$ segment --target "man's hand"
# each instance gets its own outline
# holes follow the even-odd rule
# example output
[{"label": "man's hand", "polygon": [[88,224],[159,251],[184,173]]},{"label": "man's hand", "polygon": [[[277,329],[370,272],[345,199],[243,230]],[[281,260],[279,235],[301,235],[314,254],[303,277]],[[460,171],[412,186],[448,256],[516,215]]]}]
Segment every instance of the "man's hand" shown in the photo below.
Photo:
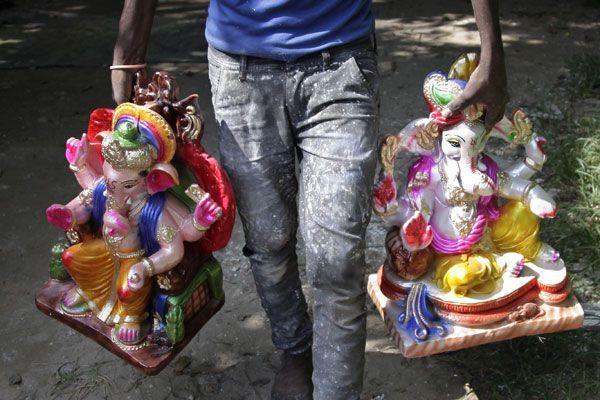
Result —
[{"label": "man's hand", "polygon": [[470,105],[479,103],[485,105],[485,125],[487,132],[503,117],[506,104],[509,99],[506,86],[506,73],[504,64],[503,60],[487,61],[482,60],[471,76],[463,92],[453,101],[447,107],[450,112],[449,116],[453,115],[463,110]]},{"label": "man's hand", "polygon": [[[125,0],[119,23],[119,30],[113,54],[112,65],[122,65],[143,64],[150,36],[157,0]],[[118,104],[131,100],[133,92],[133,79],[135,70],[127,69],[123,70],[112,70],[111,75],[112,91],[114,101]]]},{"label": "man's hand", "polygon": [[448,110],[446,117],[456,114],[470,105],[479,103],[484,105],[486,111],[485,118],[485,125],[487,132],[503,117],[505,106],[508,101],[506,72],[504,62],[503,48],[498,13],[498,0],[472,0],[473,9],[481,40],[481,54],[480,63],[471,76],[463,92],[447,106]]},{"label": "man's hand", "polygon": [[111,70],[111,78],[113,99],[117,105],[131,100],[132,96],[133,88],[133,83],[134,71],[130,70]]}]

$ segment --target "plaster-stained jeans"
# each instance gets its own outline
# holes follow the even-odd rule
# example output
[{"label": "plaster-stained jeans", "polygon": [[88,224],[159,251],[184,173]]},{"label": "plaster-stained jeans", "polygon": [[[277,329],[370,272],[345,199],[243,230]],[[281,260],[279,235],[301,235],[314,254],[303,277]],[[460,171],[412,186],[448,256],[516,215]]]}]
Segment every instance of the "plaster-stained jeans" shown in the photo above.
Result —
[{"label": "plaster-stained jeans", "polygon": [[[299,353],[313,346],[315,400],[358,399],[362,388],[366,323],[364,272],[365,231],[370,219],[371,190],[376,164],[378,105],[378,75],[374,51],[365,43],[305,57],[290,63],[228,55],[211,48],[208,53],[213,105],[218,125],[221,161],[232,181],[246,237],[245,254],[249,259],[260,298],[271,324],[273,341],[278,349]],[[313,325],[307,312],[307,305],[301,287],[295,250],[298,220],[305,244],[307,275],[314,292]],[[299,161],[299,175],[297,180],[295,168],[295,155]]]}]

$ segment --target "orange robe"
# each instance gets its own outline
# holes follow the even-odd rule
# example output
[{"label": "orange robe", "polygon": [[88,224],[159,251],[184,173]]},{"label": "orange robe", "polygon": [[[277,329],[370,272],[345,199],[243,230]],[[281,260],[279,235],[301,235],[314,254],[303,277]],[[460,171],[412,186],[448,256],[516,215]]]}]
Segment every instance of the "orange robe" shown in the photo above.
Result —
[{"label": "orange robe", "polygon": [[113,324],[121,322],[141,322],[148,317],[147,308],[150,295],[151,281],[147,278],[144,285],[140,290],[133,292],[128,286],[127,279],[130,268],[141,260],[144,255],[137,249],[120,252],[112,251],[103,239],[94,239],[68,247],[63,253],[63,263],[73,279],[77,283],[79,294],[86,300],[92,311],[99,319],[108,324]]}]

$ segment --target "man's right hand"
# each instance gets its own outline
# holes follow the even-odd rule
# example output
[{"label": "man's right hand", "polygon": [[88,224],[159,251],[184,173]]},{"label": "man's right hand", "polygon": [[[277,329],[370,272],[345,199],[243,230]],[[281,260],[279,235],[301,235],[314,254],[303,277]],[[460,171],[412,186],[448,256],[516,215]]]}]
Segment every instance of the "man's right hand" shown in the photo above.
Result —
[{"label": "man's right hand", "polygon": [[[119,30],[113,54],[112,65],[135,65],[144,63],[147,48],[150,37],[150,33],[157,3],[157,0],[125,0],[119,23]],[[112,70],[111,74],[112,92],[114,101],[118,104],[132,100],[133,90],[133,85],[135,70],[128,69],[126,70]]]},{"label": "man's right hand", "polygon": [[130,70],[111,70],[111,78],[113,99],[117,105],[131,100],[133,92],[133,85],[134,71]]}]

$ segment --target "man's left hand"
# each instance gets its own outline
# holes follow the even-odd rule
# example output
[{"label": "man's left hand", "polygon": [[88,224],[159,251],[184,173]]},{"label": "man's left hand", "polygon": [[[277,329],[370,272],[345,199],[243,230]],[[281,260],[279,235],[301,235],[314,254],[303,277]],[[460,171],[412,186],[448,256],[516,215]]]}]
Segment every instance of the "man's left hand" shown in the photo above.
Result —
[{"label": "man's left hand", "polygon": [[503,57],[497,57],[491,60],[482,59],[477,67],[472,74],[466,86],[461,94],[447,106],[451,116],[463,110],[470,105],[479,103],[484,105],[486,110],[485,119],[485,123],[486,131],[489,131],[496,123],[502,119],[508,99],[506,72]]}]

